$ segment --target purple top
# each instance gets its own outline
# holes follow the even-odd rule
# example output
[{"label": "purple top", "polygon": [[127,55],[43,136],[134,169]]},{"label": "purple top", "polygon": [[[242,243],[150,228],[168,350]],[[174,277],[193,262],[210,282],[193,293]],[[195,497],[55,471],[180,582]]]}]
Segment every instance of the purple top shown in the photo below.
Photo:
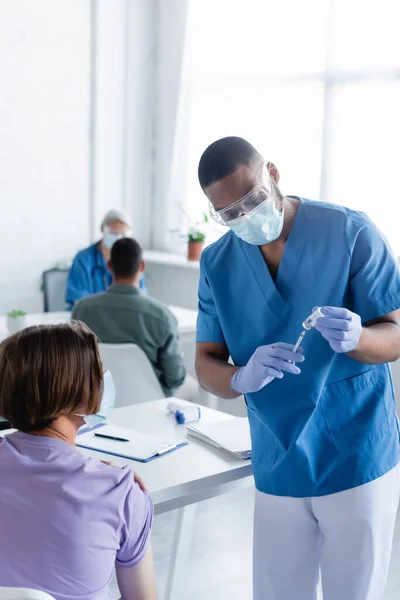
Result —
[{"label": "purple top", "polygon": [[133,567],[143,558],[149,543],[153,514],[152,502],[147,494],[143,493],[135,482],[130,467],[116,468],[83,456],[80,451],[64,441],[17,432],[0,440],[0,586],[25,587],[43,590],[59,600],[110,600],[108,585],[112,577],[115,561],[121,567]]}]

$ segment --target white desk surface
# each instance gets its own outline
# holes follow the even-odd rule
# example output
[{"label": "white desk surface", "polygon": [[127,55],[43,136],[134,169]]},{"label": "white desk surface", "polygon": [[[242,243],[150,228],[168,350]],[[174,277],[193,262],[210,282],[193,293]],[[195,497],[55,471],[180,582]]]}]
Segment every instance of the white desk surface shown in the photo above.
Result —
[{"label": "white desk surface", "polygon": [[[180,307],[169,306],[169,308],[176,318],[178,322],[179,334],[190,334],[195,333],[196,329],[197,313],[196,311]],[[50,324],[67,322],[70,320],[71,312],[49,312],[47,313],[32,313],[27,315],[28,325]],[[6,323],[6,317],[2,316],[0,319],[0,340],[5,338],[8,335]]]},{"label": "white desk surface", "polygon": [[178,307],[170,305],[169,308],[176,318],[178,322],[179,331],[182,335],[182,333],[196,333],[197,317],[197,311],[181,307]]},{"label": "white desk surface", "polygon": [[[109,420],[111,424],[144,432],[162,436],[172,441],[187,439],[188,445],[147,463],[142,463],[90,450],[82,449],[85,454],[101,460],[109,460],[117,466],[129,464],[143,479],[151,494],[157,514],[171,510],[228,492],[232,489],[252,484],[252,469],[250,461],[238,459],[188,435],[184,426],[175,424],[174,416],[167,411],[168,398],[156,401],[119,408],[114,410]],[[230,416],[215,410],[202,407],[202,420],[223,420]]]}]

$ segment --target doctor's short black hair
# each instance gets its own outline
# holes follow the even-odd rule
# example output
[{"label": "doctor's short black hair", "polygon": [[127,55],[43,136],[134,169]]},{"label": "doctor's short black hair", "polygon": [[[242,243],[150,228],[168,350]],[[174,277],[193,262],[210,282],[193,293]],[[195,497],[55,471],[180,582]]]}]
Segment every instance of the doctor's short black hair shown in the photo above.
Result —
[{"label": "doctor's short black hair", "polygon": [[142,254],[142,249],[136,240],[127,237],[118,240],[112,245],[110,259],[113,273],[116,278],[133,278],[138,273],[143,259]]},{"label": "doctor's short black hair", "polygon": [[262,164],[264,160],[260,153],[247,141],[241,137],[231,136],[217,140],[207,147],[200,159],[198,169],[198,176],[200,185],[203,189],[231,174],[243,165],[250,166]]}]

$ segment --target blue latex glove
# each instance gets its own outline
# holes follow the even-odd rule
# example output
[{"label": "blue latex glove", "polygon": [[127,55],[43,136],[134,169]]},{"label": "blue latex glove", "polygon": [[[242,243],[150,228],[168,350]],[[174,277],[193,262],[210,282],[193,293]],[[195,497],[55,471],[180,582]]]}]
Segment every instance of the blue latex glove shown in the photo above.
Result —
[{"label": "blue latex glove", "polygon": [[300,347],[296,353],[293,352],[294,345],[279,342],[274,344],[259,347],[254,353],[245,367],[243,367],[236,372],[232,378],[231,383],[232,389],[239,393],[243,394],[257,392],[271,382],[275,378],[282,379],[285,372],[298,375],[301,371],[294,363],[305,361]]},{"label": "blue latex glove", "polygon": [[333,350],[338,353],[347,353],[355,350],[358,345],[362,330],[362,325],[360,316],[352,312],[345,308],[331,307],[325,306],[320,309],[324,316],[317,319],[315,327],[328,342]]}]

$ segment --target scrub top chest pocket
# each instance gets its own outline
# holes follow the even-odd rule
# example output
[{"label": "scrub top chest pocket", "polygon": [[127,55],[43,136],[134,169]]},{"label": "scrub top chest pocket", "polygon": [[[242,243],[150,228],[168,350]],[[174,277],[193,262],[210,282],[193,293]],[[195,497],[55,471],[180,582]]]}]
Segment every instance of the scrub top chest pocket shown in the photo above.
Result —
[{"label": "scrub top chest pocket", "polygon": [[372,440],[379,441],[391,428],[396,427],[396,419],[392,389],[387,365],[376,365],[362,373],[341,381],[329,384],[324,389],[321,396],[321,401],[324,414],[333,442],[338,450],[354,448]]}]

